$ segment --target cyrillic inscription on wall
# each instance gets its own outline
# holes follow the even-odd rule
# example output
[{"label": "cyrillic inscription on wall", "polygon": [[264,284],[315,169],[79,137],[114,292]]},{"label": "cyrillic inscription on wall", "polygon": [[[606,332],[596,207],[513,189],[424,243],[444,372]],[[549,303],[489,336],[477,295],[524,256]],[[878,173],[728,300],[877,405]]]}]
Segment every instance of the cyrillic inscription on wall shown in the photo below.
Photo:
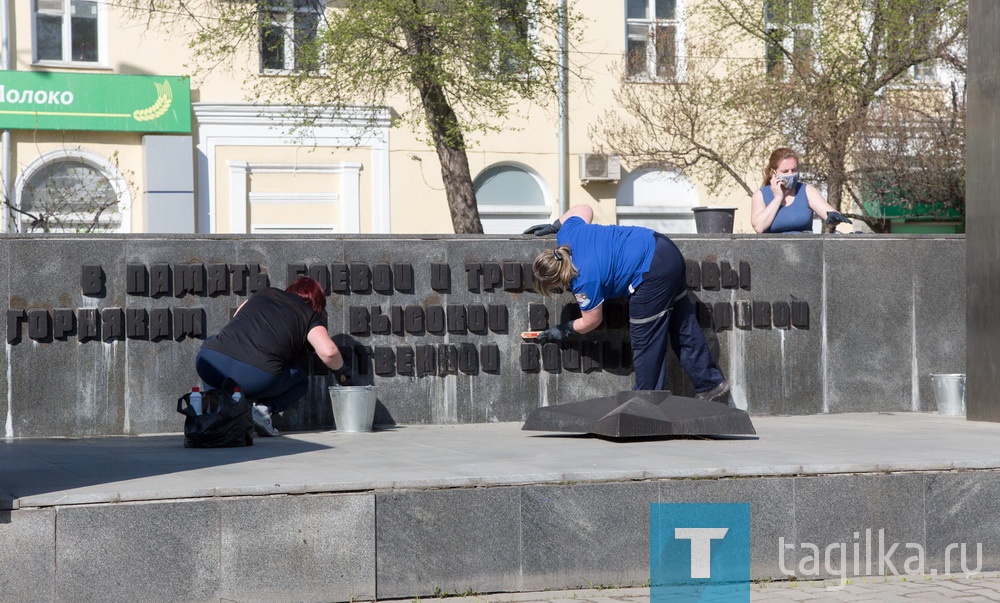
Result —
[{"label": "cyrillic inscription on wall", "polygon": [[[344,325],[330,325],[335,333],[344,333],[356,343],[343,350],[361,376],[370,372],[379,377],[427,377],[500,372],[504,363],[514,361],[522,373],[631,369],[632,350],[627,336],[628,314],[627,300],[606,301],[601,331],[580,341],[543,344],[519,341],[520,331],[538,331],[579,315],[575,303],[564,304],[555,316],[533,290],[530,263],[516,261],[466,262],[463,275],[453,275],[450,264],[433,263],[419,273],[410,263],[374,263],[286,264],[286,282],[305,275],[317,280],[329,296],[344,296]],[[27,340],[48,344],[71,341],[112,343],[129,339],[164,343],[205,337],[220,330],[223,324],[208,324],[204,305],[186,303],[161,307],[142,307],[143,298],[222,303],[230,298],[230,317],[241,298],[270,285],[269,271],[259,264],[175,263],[127,264],[124,283],[109,283],[102,265],[81,265],[79,290],[85,298],[105,298],[109,287],[123,286],[129,300],[126,307],[44,308],[8,308],[6,324],[8,345],[17,345]],[[687,288],[694,293],[730,290],[741,298],[730,302],[694,302],[700,326],[720,333],[735,329],[809,329],[809,302],[796,299],[769,301],[745,299],[751,288],[751,265],[745,261],[686,261]],[[485,294],[489,301],[456,304],[448,301],[457,280],[464,299]],[[411,296],[419,290],[432,292],[427,303],[392,303],[394,295]],[[366,296],[387,298],[384,303],[358,303]],[[439,340],[450,335],[470,338],[451,344]],[[515,346],[519,353],[502,355],[500,345]],[[512,316],[522,317],[518,324],[511,325]],[[314,362],[319,373],[326,368]]]}]

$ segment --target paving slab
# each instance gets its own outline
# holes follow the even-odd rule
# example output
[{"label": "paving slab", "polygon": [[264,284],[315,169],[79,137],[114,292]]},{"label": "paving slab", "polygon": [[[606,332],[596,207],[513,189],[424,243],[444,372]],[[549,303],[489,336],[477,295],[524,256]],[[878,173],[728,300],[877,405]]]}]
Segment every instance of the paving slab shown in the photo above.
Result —
[{"label": "paving slab", "polygon": [[[370,433],[302,432],[260,439],[250,448],[207,450],[183,449],[182,435],[68,439],[0,440],[0,509],[19,509],[0,513],[6,547],[20,547],[32,537],[46,546],[26,549],[29,559],[42,559],[43,580],[8,582],[5,588],[28,594],[40,585],[56,589],[55,599],[91,599],[104,590],[126,597],[166,593],[167,582],[137,582],[145,566],[161,567],[148,555],[166,541],[181,559],[197,551],[206,556],[201,579],[161,600],[217,598],[274,600],[278,593],[246,579],[266,567],[286,566],[274,587],[299,589],[290,598],[334,600],[429,596],[438,592],[531,591],[548,587],[635,586],[647,583],[647,527],[643,521],[622,522],[616,513],[628,507],[627,517],[640,518],[650,502],[748,501],[757,506],[751,566],[756,577],[788,575],[776,562],[774,542],[840,542],[861,528],[890,527],[894,537],[920,543],[932,553],[951,541],[982,542],[990,552],[997,541],[990,502],[1000,488],[1000,425],[926,413],[876,413],[756,418],[757,436],[655,438],[621,441],[583,435],[524,432],[520,423],[399,426]],[[755,583],[754,599],[815,601],[1000,600],[999,562],[988,552],[981,567],[995,572],[989,577],[853,579],[842,590],[831,580]],[[583,600],[604,603],[641,600],[642,593],[597,587],[591,591],[521,593],[522,601]],[[92,571],[91,551],[116,567],[105,586]],[[260,533],[246,529],[259,516],[269,517],[274,529]],[[319,567],[339,576],[335,594],[316,573]],[[924,571],[940,570],[944,556],[932,554]],[[258,549],[265,543],[260,558],[247,559],[245,549]],[[322,551],[312,565],[294,560]],[[190,532],[213,535],[206,541],[180,535]],[[930,516],[938,527],[922,531]],[[346,546],[352,537],[365,546]],[[794,550],[786,561],[797,566]],[[595,557],[594,546],[608,549]]]},{"label": "paving slab", "polygon": [[520,423],[398,426],[369,433],[299,432],[276,438],[258,438],[253,447],[226,449],[184,449],[179,433],[134,437],[0,440],[0,497],[20,508],[99,503],[230,496],[375,491],[534,484],[614,482],[682,478],[826,475],[842,473],[947,472],[1000,468],[1000,425],[926,413],[850,413],[825,415],[754,418],[757,436],[660,438],[618,441],[583,435],[522,432]]},{"label": "paving slab", "polygon": [[[991,572],[967,577],[951,577],[947,578],[928,576],[905,580],[899,577],[873,578],[861,581],[854,581],[840,588],[838,583],[829,581],[799,582],[782,581],[752,584],[750,600],[754,603],[842,601],[882,603],[919,601],[923,603],[958,600],[972,602],[1000,601],[1000,575]],[[649,588],[602,588],[595,589],[561,590],[512,593],[481,594],[446,598],[447,603],[636,603],[649,600]],[[435,599],[420,598],[394,601],[396,603],[426,603]],[[964,593],[956,594],[955,585],[970,587]]]},{"label": "paving slab", "polygon": [[[1000,601],[1000,577],[993,572],[967,577],[944,578],[928,576],[905,581],[899,578],[873,578],[860,583],[852,582],[841,589],[836,582],[778,582],[756,583],[751,586],[751,601],[755,603],[831,601],[849,601],[853,603],[868,601],[880,603],[918,601],[922,602],[951,601],[959,600],[973,602]],[[649,601],[649,588],[603,588],[596,589],[560,590],[514,593],[481,594],[447,598],[448,603],[634,603]],[[431,598],[399,600],[394,603],[427,603]],[[956,584],[972,587],[959,596],[953,588]]]}]

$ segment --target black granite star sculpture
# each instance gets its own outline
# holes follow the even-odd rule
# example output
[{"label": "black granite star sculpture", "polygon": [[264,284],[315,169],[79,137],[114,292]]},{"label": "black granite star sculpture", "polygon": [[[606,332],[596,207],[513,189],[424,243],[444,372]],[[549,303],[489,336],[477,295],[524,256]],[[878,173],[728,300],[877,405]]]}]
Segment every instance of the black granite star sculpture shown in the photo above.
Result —
[{"label": "black granite star sculpture", "polygon": [[627,391],[610,396],[539,408],[531,412],[521,430],[559,432],[586,433],[613,438],[640,438],[669,436],[755,435],[755,430],[747,412],[716,402],[672,395],[669,391]]}]

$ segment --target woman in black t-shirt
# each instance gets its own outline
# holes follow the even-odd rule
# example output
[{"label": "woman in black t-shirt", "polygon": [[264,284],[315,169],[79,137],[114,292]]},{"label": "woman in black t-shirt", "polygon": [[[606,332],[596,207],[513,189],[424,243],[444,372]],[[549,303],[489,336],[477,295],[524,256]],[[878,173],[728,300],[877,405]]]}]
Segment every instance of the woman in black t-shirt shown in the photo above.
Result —
[{"label": "woman in black t-shirt", "polygon": [[207,388],[221,388],[228,377],[238,384],[243,394],[254,400],[253,417],[260,435],[278,436],[271,422],[271,415],[283,411],[304,396],[308,388],[308,375],[296,365],[312,350],[335,375],[340,385],[348,385],[352,380],[339,350],[328,334],[326,320],[326,297],[318,282],[308,277],[296,279],[285,291],[269,287],[256,292],[239,306],[232,319],[217,335],[206,340],[196,358],[196,369]]}]

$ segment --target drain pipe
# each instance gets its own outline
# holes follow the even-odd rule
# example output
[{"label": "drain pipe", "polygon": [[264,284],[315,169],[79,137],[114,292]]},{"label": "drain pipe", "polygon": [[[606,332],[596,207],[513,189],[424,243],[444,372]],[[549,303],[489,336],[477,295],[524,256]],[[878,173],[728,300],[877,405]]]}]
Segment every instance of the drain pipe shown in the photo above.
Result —
[{"label": "drain pipe", "polygon": [[[8,204],[13,203],[12,192],[13,186],[11,174],[12,170],[11,135],[10,130],[4,130],[0,136],[0,177],[2,199]],[[12,67],[11,53],[10,18],[10,5],[9,0],[0,0],[0,53],[2,53],[2,64],[0,64],[0,70],[9,71]],[[8,209],[2,212],[2,219],[0,219],[0,232],[8,232],[11,228],[10,211]]]},{"label": "drain pipe", "polygon": [[568,129],[569,124],[568,107],[568,23],[567,0],[559,0],[559,9],[558,41],[559,45],[558,64],[558,98],[559,128],[558,135],[559,157],[559,209],[557,217],[569,209],[569,152]]}]

